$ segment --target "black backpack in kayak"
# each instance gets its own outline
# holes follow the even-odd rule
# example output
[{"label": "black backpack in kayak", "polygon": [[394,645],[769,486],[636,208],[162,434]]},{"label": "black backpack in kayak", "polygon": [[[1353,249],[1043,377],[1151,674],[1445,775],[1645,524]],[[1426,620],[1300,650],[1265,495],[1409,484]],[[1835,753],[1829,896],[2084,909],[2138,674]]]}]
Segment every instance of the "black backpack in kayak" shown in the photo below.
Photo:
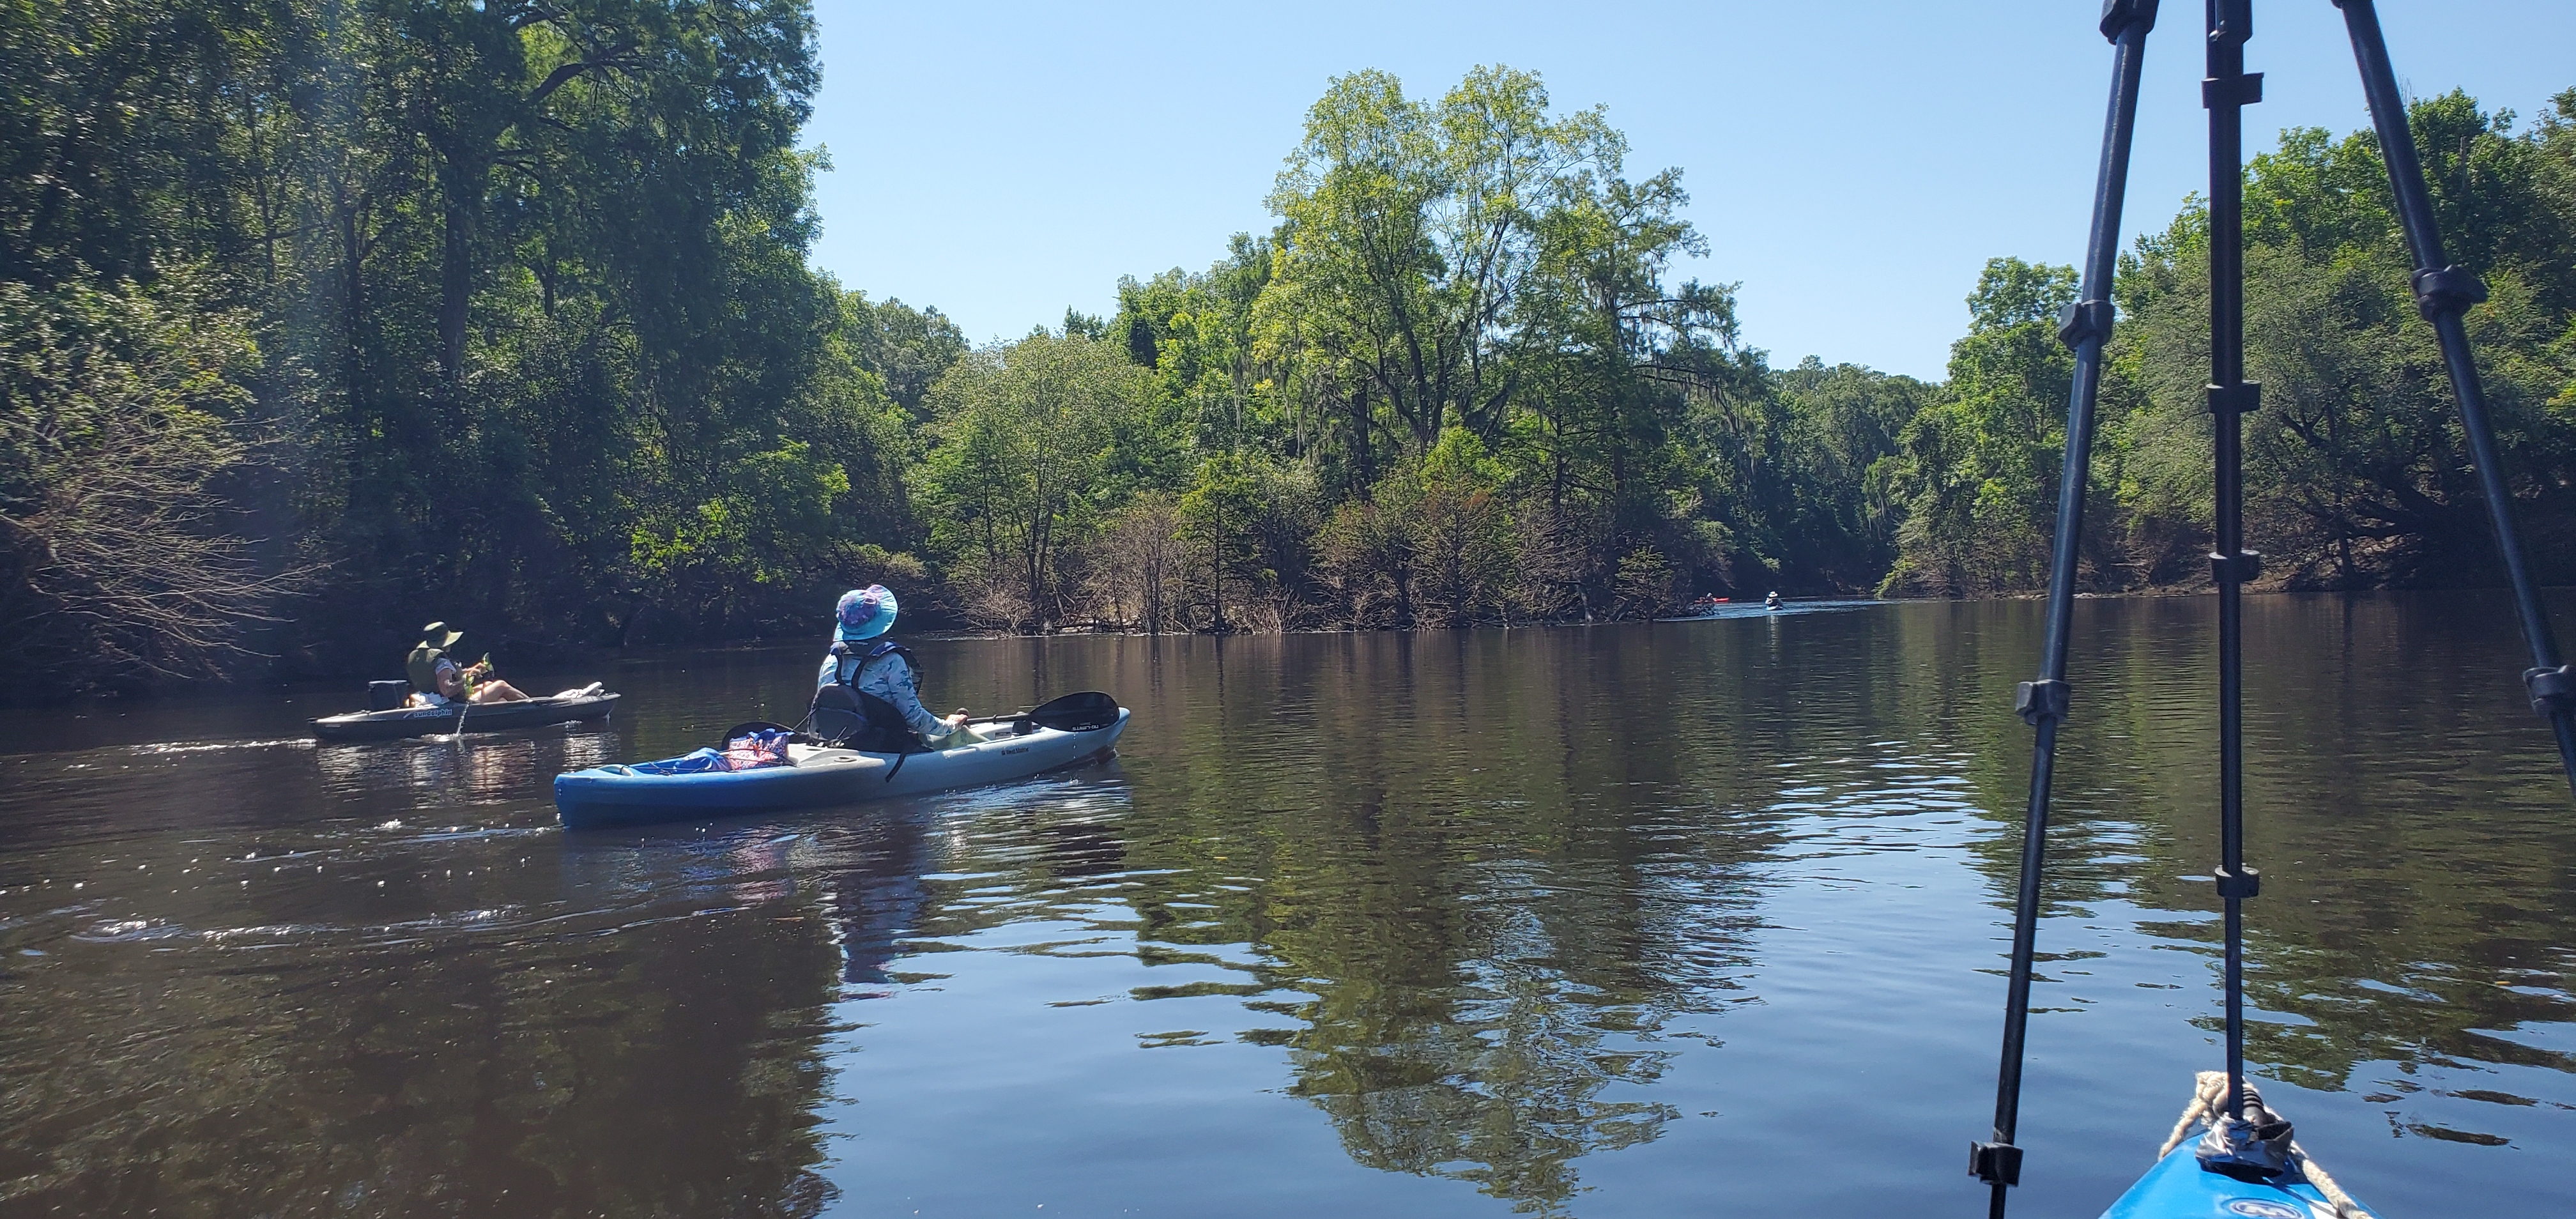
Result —
[{"label": "black backpack in kayak", "polygon": [[807,716],[806,734],[821,744],[878,753],[899,754],[927,751],[919,736],[912,731],[899,709],[887,699],[855,689],[855,679],[868,663],[889,654],[900,655],[909,666],[917,664],[909,650],[887,640],[867,650],[842,677],[837,662],[848,654],[846,645],[834,644],[836,682],[818,687]]}]

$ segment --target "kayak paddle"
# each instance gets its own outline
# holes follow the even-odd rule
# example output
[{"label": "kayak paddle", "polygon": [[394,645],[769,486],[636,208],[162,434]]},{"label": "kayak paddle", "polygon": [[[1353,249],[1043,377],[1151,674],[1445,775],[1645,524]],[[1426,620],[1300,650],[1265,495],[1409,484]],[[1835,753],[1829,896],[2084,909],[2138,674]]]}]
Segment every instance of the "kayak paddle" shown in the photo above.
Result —
[{"label": "kayak paddle", "polygon": [[1082,691],[1058,697],[1027,711],[1009,715],[973,718],[968,723],[1008,723],[1026,720],[1042,727],[1069,732],[1091,731],[1107,727],[1117,721],[1121,706],[1111,695],[1097,691]]}]

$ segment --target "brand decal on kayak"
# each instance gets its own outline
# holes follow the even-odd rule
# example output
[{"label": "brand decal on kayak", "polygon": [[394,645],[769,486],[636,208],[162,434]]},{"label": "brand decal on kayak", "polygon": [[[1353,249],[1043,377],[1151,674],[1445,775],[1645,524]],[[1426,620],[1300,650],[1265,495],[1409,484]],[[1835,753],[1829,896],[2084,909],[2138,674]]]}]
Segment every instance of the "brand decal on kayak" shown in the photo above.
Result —
[{"label": "brand decal on kayak", "polygon": [[1008,754],[1018,754],[1028,752],[1028,746],[1017,746],[1004,749],[1001,753]]},{"label": "brand decal on kayak", "polygon": [[2275,1201],[2252,1199],[2237,1199],[2229,1202],[2226,1208],[2230,1213],[2252,1219],[2311,1219],[2307,1211]]}]

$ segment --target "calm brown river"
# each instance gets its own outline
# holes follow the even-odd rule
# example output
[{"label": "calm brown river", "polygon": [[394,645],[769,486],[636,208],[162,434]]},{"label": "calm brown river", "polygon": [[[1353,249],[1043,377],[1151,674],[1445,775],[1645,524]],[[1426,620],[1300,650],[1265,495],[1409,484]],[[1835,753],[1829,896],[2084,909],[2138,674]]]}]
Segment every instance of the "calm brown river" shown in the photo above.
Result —
[{"label": "calm brown river", "polygon": [[[1991,1117],[2012,877],[2030,738],[2010,702],[2038,659],[2038,603],[1861,605],[1683,623],[1402,635],[918,642],[932,705],[1004,709],[1074,688],[1108,689],[1136,711],[1118,760],[1018,785],[870,806],[586,836],[557,829],[548,784],[561,769],[678,754],[743,718],[797,719],[818,647],[673,653],[580,673],[502,670],[532,689],[603,678],[627,697],[609,726],[378,745],[316,746],[302,722],[361,702],[356,691],[306,690],[0,714],[0,1216],[1982,1215],[1986,1193],[1963,1169]],[[2516,682],[2520,644],[2500,595],[2249,600],[2249,857],[2266,875],[2250,917],[2250,1061],[2317,1158],[2386,1217],[2576,1214],[2576,810]],[[2145,1166],[2203,1070],[2219,1064],[2209,599],[2083,602],[2021,1136],[2030,1153],[2015,1215],[2096,1215]]]}]

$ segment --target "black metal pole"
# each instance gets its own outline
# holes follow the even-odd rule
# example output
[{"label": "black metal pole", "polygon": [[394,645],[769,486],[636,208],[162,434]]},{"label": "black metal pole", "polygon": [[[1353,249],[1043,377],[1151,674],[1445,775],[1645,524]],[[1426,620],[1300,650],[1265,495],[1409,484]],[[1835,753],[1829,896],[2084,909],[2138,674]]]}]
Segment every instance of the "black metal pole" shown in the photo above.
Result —
[{"label": "black metal pole", "polygon": [[2206,392],[2214,426],[2216,551],[2210,557],[2218,599],[2221,860],[2216,883],[2224,905],[2225,1065],[2229,1086],[2225,1114],[2243,1113],[2243,900],[2259,893],[2259,874],[2243,862],[2242,739],[2242,584],[2259,573],[2259,556],[2243,547],[2241,416],[2259,402],[2259,386],[2244,380],[2242,268],[2242,106],[2261,101],[2261,75],[2244,73],[2244,44],[2251,36],[2251,0],[2207,0],[2207,70],[2202,92],[2209,115],[2209,269],[2211,289],[2211,381]]},{"label": "black metal pole", "polygon": [[2485,299],[2487,290],[2473,273],[2447,262],[2408,119],[2372,0],[2336,0],[2344,15],[2400,217],[2416,263],[2412,283],[2420,314],[2436,328],[2462,417],[2463,428],[2533,664],[2522,676],[2535,710],[2548,717],[2572,791],[2576,791],[2576,672],[2560,660],[2551,625],[2519,540],[2485,402],[2462,319],[2465,309]]},{"label": "black metal pole", "polygon": [[2121,233],[2121,214],[2133,135],[2145,38],[2154,25],[2158,0],[2106,0],[2099,28],[2115,47],[2113,74],[2084,272],[2077,301],[2061,317],[2060,338],[2074,351],[2077,366],[2070,393],[2041,676],[2018,687],[2017,710],[2036,730],[2019,881],[1994,1127],[1991,1141],[1972,1143],[1970,1172],[1990,1186],[1990,1217],[2002,1219],[2009,1187],[2017,1184],[2023,1151],[2015,1143],[2055,747],[2070,696],[2065,674],[2103,349],[2113,326],[2111,291]]}]

